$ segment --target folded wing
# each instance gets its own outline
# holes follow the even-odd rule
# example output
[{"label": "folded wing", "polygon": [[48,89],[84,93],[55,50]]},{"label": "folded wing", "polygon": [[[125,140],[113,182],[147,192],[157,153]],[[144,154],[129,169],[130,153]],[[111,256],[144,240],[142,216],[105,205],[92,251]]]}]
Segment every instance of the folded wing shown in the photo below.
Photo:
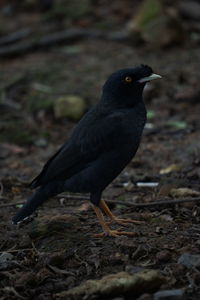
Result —
[{"label": "folded wing", "polygon": [[[102,117],[100,121],[101,126],[99,127],[97,122],[92,122],[95,120],[89,119],[82,119],[77,126],[68,142],[63,145],[47,162],[44,166],[40,174],[31,182],[30,187],[35,188],[39,186],[44,185],[54,180],[66,180],[75,174],[81,171],[88,166],[88,164],[95,160],[104,153],[113,149],[116,145],[116,141],[120,139],[119,134],[122,134],[121,114],[114,113]],[[96,123],[96,126],[92,125]],[[94,112],[92,115],[95,116]]]}]

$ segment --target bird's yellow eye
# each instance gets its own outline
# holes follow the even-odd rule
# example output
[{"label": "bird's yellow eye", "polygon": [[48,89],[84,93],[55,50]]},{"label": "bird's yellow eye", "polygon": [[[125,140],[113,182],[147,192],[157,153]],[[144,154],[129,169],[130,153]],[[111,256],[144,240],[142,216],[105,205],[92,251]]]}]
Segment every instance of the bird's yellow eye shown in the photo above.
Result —
[{"label": "bird's yellow eye", "polygon": [[130,83],[132,82],[132,78],[130,76],[126,76],[125,78],[125,82]]}]

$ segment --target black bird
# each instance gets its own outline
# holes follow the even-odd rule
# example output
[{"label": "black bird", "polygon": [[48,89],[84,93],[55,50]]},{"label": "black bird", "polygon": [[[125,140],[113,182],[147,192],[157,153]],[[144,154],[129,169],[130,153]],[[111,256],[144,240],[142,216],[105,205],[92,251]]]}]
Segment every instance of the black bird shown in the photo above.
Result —
[{"label": "black bird", "polygon": [[38,188],[35,192],[13,218],[13,223],[16,224],[33,213],[37,208],[40,205],[49,198],[65,191],[86,193],[90,193],[90,200],[93,204],[93,208],[103,229],[103,233],[98,236],[106,235],[115,236],[130,233],[117,231],[112,231],[105,222],[101,209],[114,221],[120,224],[124,225],[129,222],[136,222],[133,220],[127,220],[119,219],[112,214],[105,202],[101,197],[103,191],[124,168],[134,156],[138,148],[146,119],[146,111],[142,96],[144,87],[147,82],[162,77],[154,73],[149,66],[141,65],[137,67],[119,70],[112,74],[104,84],[101,98],[99,102],[85,114],[74,129],[70,138],[47,162],[44,166],[41,172],[30,184],[30,188]]}]

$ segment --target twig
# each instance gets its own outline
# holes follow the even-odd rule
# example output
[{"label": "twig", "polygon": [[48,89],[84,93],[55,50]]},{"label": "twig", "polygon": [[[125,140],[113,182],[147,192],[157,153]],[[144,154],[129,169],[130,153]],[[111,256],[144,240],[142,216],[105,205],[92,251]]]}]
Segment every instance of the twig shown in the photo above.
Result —
[{"label": "twig", "polygon": [[131,203],[130,200],[128,201],[109,200],[106,200],[106,202],[110,203],[114,203],[123,205],[136,207],[141,208],[151,207],[160,206],[174,205],[182,203],[191,202],[196,202],[200,201],[200,198],[191,198],[187,199],[177,199],[171,200],[157,201],[146,203]]},{"label": "twig", "polygon": [[[140,208],[152,207],[161,206],[175,205],[178,204],[190,202],[200,202],[200,198],[177,199],[171,200],[157,201],[146,203],[135,203],[131,202],[131,199],[126,201],[127,200],[122,201],[118,200],[114,200],[110,199],[102,198],[104,200],[108,203],[112,203],[126,206]],[[89,196],[81,195],[59,195],[55,197],[58,198],[74,199],[81,200],[88,200],[90,199]],[[9,207],[18,205],[22,205],[26,202],[24,201],[22,202],[9,203],[1,205],[0,204],[0,208]]]},{"label": "twig", "polygon": [[88,200],[91,198],[87,195],[85,194],[81,195],[83,194],[72,194],[68,193],[70,194],[64,194],[58,195],[55,197],[61,199],[59,198],[71,199],[84,200]]},{"label": "twig", "polygon": [[14,43],[25,38],[31,34],[32,30],[30,28],[26,28],[15,32],[13,32],[5,36],[2,36],[0,39],[0,45],[6,45]]},{"label": "twig", "polygon": [[16,253],[20,251],[34,251],[34,249],[32,248],[26,248],[24,249],[15,249],[0,251],[0,253],[8,252],[9,253]]},{"label": "twig", "polygon": [[51,270],[56,273],[59,274],[63,275],[74,276],[75,278],[75,274],[72,272],[61,269],[58,268],[49,264],[47,265],[50,269]]},{"label": "twig", "polygon": [[0,57],[10,57],[20,55],[22,55],[31,51],[34,51],[46,48],[55,45],[66,43],[71,43],[77,40],[84,38],[88,38],[103,39],[117,41],[124,41],[128,39],[128,34],[125,32],[114,32],[106,33],[100,30],[86,29],[73,28],[66,30],[49,34],[38,39],[34,38],[24,42],[15,43],[14,45],[10,45],[6,46],[0,48]]},{"label": "twig", "polygon": [[[124,201],[107,199],[104,198],[103,201],[104,199],[107,203],[111,203],[123,205],[133,207],[138,207],[142,208],[149,207],[153,207],[163,205],[161,206],[168,205],[173,205],[181,203],[192,202],[196,202],[200,201],[200,198],[195,198],[177,199],[173,199],[161,201],[157,201],[146,203],[135,203],[131,202],[131,199],[126,201],[125,199]],[[66,198],[70,199],[70,198],[74,199],[89,200],[89,196],[75,195],[60,195],[56,197],[62,198]]]},{"label": "twig", "polygon": [[38,256],[39,256],[40,253],[35,246],[34,242],[32,240],[32,245],[33,249]]},{"label": "twig", "polygon": [[11,46],[7,46],[3,47],[0,48],[0,57],[10,57],[15,56],[22,55],[32,50],[35,50],[37,47],[37,43],[35,41],[31,40],[32,41],[28,41],[15,44]]}]

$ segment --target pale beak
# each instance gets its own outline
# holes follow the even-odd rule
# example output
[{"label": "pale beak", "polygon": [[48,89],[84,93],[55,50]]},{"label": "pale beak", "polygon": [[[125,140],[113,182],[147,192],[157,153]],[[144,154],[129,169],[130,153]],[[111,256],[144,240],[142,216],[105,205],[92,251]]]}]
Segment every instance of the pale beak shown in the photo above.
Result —
[{"label": "pale beak", "polygon": [[156,79],[162,78],[160,75],[156,74],[151,74],[150,76],[144,77],[138,80],[139,83],[142,83],[150,81]]}]

